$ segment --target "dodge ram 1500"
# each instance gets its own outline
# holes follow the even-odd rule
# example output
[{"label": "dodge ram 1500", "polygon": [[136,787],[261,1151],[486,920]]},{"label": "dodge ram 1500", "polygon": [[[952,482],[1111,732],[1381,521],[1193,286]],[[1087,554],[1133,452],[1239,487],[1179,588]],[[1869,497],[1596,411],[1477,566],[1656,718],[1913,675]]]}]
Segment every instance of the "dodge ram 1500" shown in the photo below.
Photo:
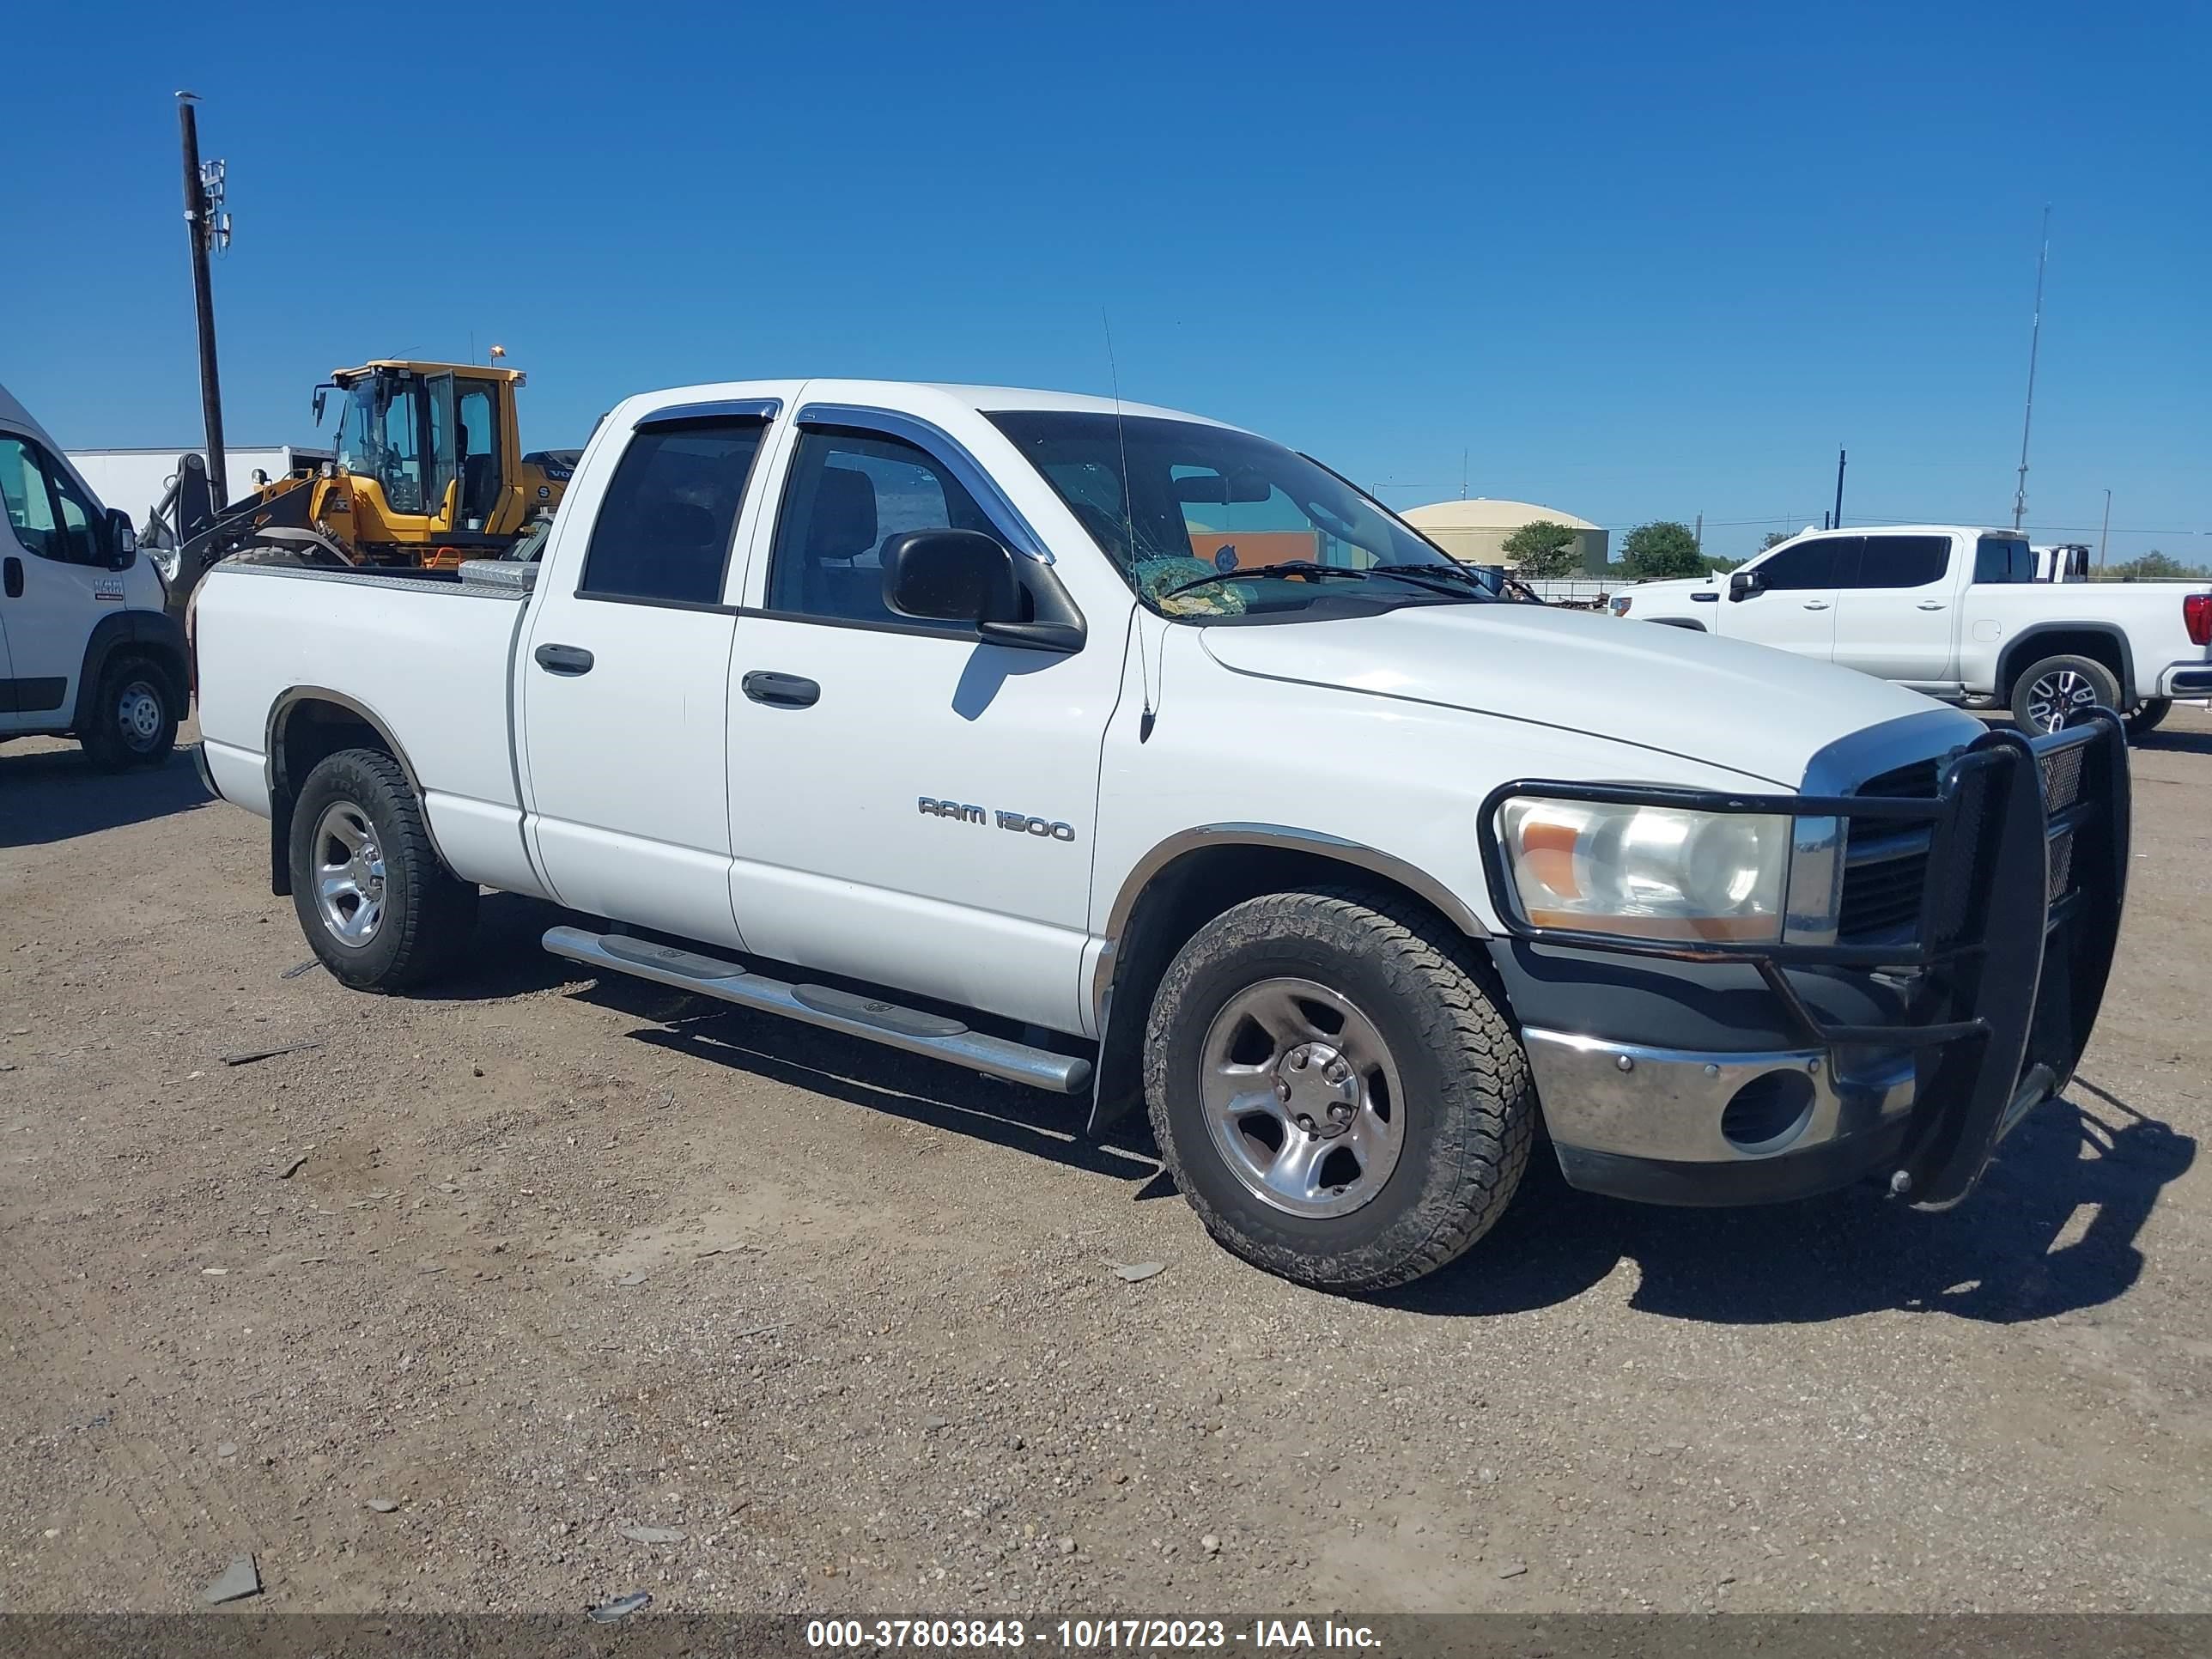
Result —
[{"label": "dodge ram 1500", "polygon": [[1452,1259],[1495,1223],[1542,1141],[1573,1186],[1630,1198],[1710,1205],[1780,1200],[1872,1177],[1905,1202],[1944,1206],[1966,1195],[2006,1128],[2067,1083],[2098,1011],[2118,923],[2129,830],[2124,740],[2109,714],[2031,739],[1875,679],[1754,646],[1511,602],[1321,464],[1241,429],[1161,409],[1040,392],[817,380],[704,386],[631,398],[600,422],[538,559],[408,574],[307,568],[272,556],[222,564],[198,589],[190,626],[210,787],[270,822],[270,876],[333,975],[366,991],[413,986],[453,962],[484,886],[540,896],[598,921],[550,928],[546,947],[602,975],[632,975],[1080,1097],[1095,1133],[1142,1102],[1170,1173],[1214,1237],[1264,1268],[1339,1291],[1402,1284]]}]

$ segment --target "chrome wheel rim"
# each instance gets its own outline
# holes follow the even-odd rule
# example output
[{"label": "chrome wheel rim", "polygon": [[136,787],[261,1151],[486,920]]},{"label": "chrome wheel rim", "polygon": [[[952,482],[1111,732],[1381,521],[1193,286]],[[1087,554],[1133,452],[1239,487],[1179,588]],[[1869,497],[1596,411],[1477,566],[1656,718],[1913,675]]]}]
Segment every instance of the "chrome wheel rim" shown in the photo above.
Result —
[{"label": "chrome wheel rim", "polygon": [[1346,998],[1316,981],[1288,977],[1261,981],[1233,996],[1211,1023],[1201,1046],[1200,1099],[1212,1146],[1240,1183],[1266,1205],[1294,1215],[1332,1219],[1360,1209],[1379,1194],[1398,1164],[1404,1140],[1404,1098],[1394,1059],[1375,1024]]},{"label": "chrome wheel rim", "polygon": [[2077,710],[2097,706],[2095,689],[2087,677],[2074,670],[2063,670],[2038,678],[2030,689],[2027,708],[2030,724],[2045,733],[2061,731],[2069,717]]},{"label": "chrome wheel rim", "polygon": [[118,728],[125,743],[134,750],[142,751],[150,749],[157,739],[162,722],[162,704],[158,692],[145,681],[133,681],[122,691],[115,710]]},{"label": "chrome wheel rim", "polygon": [[317,821],[311,842],[318,907],[325,928],[340,942],[357,948],[373,939],[384,917],[386,872],[372,822],[362,807],[349,801],[337,801],[325,808]]}]

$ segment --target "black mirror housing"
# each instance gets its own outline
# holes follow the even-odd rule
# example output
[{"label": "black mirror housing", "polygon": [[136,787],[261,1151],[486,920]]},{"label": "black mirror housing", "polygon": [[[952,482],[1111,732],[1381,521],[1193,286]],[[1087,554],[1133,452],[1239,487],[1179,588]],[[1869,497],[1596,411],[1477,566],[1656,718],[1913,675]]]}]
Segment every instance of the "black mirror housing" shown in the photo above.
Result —
[{"label": "black mirror housing", "polygon": [[120,570],[128,568],[135,562],[137,548],[137,532],[129,514],[121,509],[109,508],[106,513],[107,562],[111,569]]},{"label": "black mirror housing", "polygon": [[896,614],[921,620],[967,622],[981,624],[1014,623],[1021,619],[1021,596],[1010,552],[994,538],[980,532],[943,529],[905,532],[890,538],[882,549],[883,593],[886,605]]},{"label": "black mirror housing", "polygon": [[1730,574],[1729,583],[1729,594],[1731,601],[1741,601],[1765,590],[1765,584],[1757,570],[1739,570]]}]

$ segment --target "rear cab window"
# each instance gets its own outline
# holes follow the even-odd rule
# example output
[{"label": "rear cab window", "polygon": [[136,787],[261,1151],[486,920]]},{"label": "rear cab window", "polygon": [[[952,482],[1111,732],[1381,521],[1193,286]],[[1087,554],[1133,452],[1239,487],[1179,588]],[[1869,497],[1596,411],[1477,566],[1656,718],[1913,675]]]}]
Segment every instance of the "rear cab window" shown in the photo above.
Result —
[{"label": "rear cab window", "polygon": [[2033,582],[2035,578],[2035,558],[2029,544],[2023,538],[1984,536],[1977,542],[1973,581],[1977,584],[2008,584]]}]

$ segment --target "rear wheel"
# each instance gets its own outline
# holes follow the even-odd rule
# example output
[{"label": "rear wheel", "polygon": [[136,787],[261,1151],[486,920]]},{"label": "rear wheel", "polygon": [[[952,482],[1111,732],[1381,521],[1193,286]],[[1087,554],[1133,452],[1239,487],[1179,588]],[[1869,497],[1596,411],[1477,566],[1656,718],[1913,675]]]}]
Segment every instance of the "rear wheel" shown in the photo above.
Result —
[{"label": "rear wheel", "polygon": [[80,740],[91,763],[102,770],[116,771],[160,764],[173,750],[181,711],[177,693],[167,677],[156,664],[144,657],[131,656],[110,660],[103,669]]},{"label": "rear wheel", "polygon": [[2106,665],[2088,657],[2068,654],[2045,659],[2029,666],[2015,682],[2010,708],[2016,724],[2033,735],[2061,731],[2072,714],[2094,707],[2118,709],[2121,695],[2118,678]]},{"label": "rear wheel", "polygon": [[1147,1026],[1145,1079],[1152,1124],[1171,1174],[1214,1239],[1249,1261],[1300,1283],[1339,1292],[1370,1291],[1406,1283],[1449,1262],[1502,1215],[1527,1164],[1536,1108],[1520,1042],[1443,924],[1408,903],[1355,893],[1323,890],[1265,896],[1235,907],[1199,931],[1177,956],[1161,983]]},{"label": "rear wheel", "polygon": [[2124,717],[2124,724],[2128,736],[2132,739],[2142,738],[2158,727],[2166,719],[2172,706],[2172,698],[2153,698],[2146,701]]},{"label": "rear wheel", "polygon": [[477,909],[478,890],[447,871],[432,844],[419,803],[403,769],[389,754],[370,750],[349,750],[327,757],[309,773],[294,805],[289,853],[291,885],[296,912],[309,945],[335,977],[354,988],[385,992],[409,989],[443,972],[466,943]]}]

